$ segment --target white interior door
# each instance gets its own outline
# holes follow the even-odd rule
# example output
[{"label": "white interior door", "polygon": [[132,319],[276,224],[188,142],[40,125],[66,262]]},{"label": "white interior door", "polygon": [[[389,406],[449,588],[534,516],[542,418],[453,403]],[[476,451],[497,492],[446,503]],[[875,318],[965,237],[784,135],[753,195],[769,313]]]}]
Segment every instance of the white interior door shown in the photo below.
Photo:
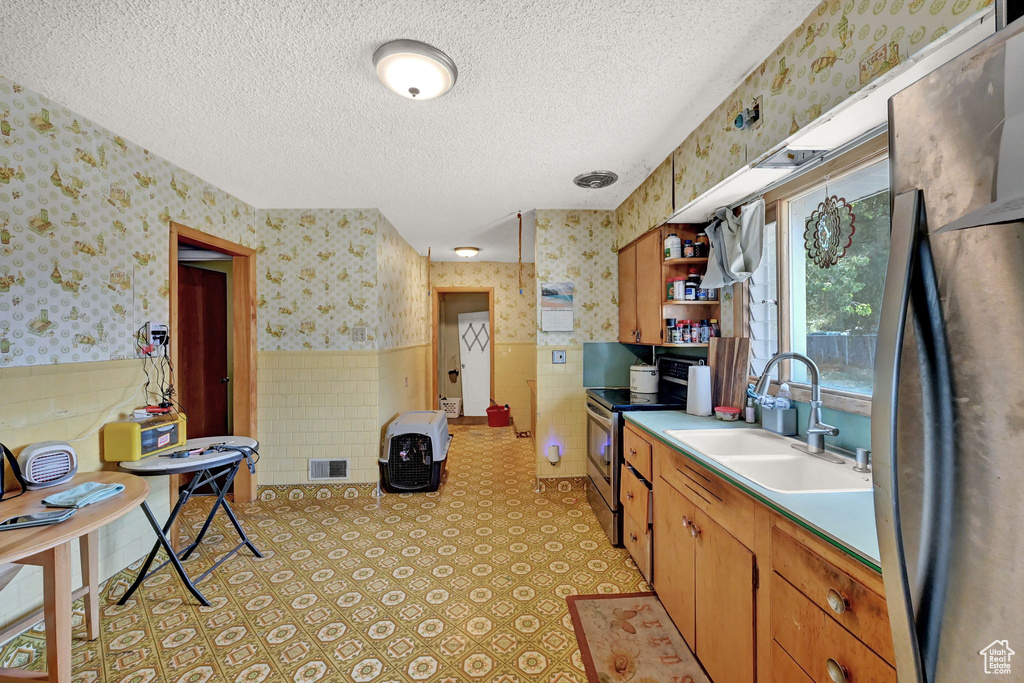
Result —
[{"label": "white interior door", "polygon": [[459,342],[462,372],[463,411],[465,416],[484,416],[490,401],[490,345],[489,312],[459,313],[458,320]]}]

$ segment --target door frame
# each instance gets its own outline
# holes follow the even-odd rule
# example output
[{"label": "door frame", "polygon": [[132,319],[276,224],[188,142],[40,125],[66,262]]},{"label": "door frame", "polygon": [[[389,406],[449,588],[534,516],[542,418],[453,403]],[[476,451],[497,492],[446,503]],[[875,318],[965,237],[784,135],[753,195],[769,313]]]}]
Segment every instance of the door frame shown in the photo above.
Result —
[{"label": "door frame", "polygon": [[[256,352],[257,346],[256,293],[257,274],[254,249],[213,236],[173,221],[169,225],[169,327],[171,363],[176,367],[178,363],[179,334],[178,315],[178,244],[184,243],[221,252],[232,256],[232,303],[233,307],[232,334],[233,387],[232,394],[232,430],[236,436],[257,437],[257,415]],[[257,474],[251,474],[247,467],[240,467],[233,486],[234,502],[253,502],[257,495]],[[176,477],[172,477],[170,489],[173,503],[176,498],[177,486]],[[181,385],[180,377],[175,379],[179,393]]]},{"label": "door frame", "polygon": [[494,349],[495,344],[494,335],[494,287],[432,287],[431,292],[431,379],[430,384],[432,397],[430,404],[435,411],[439,408],[438,367],[439,338],[438,333],[440,294],[461,293],[488,293],[489,334],[490,338],[489,346],[490,352],[490,400],[494,399],[495,356]]}]

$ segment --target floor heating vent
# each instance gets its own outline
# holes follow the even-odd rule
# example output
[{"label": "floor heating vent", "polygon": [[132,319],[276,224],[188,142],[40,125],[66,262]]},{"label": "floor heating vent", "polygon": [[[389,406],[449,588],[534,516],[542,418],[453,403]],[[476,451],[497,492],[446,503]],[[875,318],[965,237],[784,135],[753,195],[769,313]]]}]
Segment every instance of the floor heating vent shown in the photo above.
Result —
[{"label": "floor heating vent", "polygon": [[345,480],[349,478],[349,459],[309,459],[309,471],[308,478],[312,481],[335,480]]}]

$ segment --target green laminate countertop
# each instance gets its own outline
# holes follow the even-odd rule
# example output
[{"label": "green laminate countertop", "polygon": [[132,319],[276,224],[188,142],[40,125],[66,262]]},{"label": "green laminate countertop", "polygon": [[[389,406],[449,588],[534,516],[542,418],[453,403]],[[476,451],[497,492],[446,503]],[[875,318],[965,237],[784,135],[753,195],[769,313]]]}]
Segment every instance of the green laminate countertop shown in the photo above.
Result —
[{"label": "green laminate countertop", "polygon": [[725,429],[760,429],[760,425],[752,425],[742,422],[724,422],[713,418],[692,416],[680,411],[636,411],[623,413],[625,420],[719,475],[724,479],[793,521],[801,525],[876,571],[880,571],[880,558],[875,523],[872,491],[824,493],[783,493],[770,490],[734,472],[729,468],[666,434],[666,430]]}]

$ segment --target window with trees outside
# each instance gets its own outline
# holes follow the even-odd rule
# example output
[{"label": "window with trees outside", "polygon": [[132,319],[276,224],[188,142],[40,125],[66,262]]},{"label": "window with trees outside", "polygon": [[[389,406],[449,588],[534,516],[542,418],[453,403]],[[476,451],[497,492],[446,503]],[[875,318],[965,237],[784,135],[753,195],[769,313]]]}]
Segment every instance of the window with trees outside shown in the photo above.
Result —
[{"label": "window with trees outside", "polygon": [[[784,246],[781,254],[767,247],[771,233],[766,234],[764,259],[748,285],[748,315],[752,345],[751,371],[757,375],[769,357],[777,351],[794,351],[808,356],[818,364],[822,389],[868,399],[872,392],[874,356],[889,245],[889,179],[887,158],[876,159],[841,175],[834,175],[781,200],[778,205],[778,225],[768,224],[766,231],[777,230],[778,243]],[[855,217],[851,246],[835,265],[824,269],[807,256],[805,245],[805,226],[826,195],[845,198]],[[807,384],[809,377],[803,363],[790,363],[782,378],[775,372],[775,379]]]}]

